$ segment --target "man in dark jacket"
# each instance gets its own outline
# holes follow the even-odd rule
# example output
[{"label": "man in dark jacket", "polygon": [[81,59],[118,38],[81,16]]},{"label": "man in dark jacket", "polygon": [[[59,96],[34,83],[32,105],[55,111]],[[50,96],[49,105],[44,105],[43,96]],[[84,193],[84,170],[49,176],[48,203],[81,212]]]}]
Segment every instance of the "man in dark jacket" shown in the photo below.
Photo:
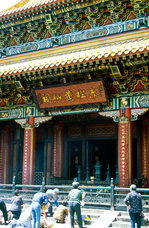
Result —
[{"label": "man in dark jacket", "polygon": [[142,206],[142,198],[141,194],[136,192],[136,185],[132,184],[130,187],[130,193],[128,193],[125,199],[124,200],[124,201],[127,206],[128,211],[129,213],[131,225],[131,228],[135,228],[135,223],[137,223],[137,228],[141,228],[141,215],[143,215]]},{"label": "man in dark jacket", "polygon": [[0,210],[2,211],[4,219],[5,225],[7,225],[8,215],[8,214],[5,202],[2,200],[0,200]]}]

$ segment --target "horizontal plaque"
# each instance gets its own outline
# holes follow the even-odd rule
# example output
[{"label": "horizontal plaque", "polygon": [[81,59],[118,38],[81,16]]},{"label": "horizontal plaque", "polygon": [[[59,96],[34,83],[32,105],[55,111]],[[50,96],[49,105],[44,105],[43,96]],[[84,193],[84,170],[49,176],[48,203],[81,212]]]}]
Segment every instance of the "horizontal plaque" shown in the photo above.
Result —
[{"label": "horizontal plaque", "polygon": [[34,99],[37,104],[39,109],[46,109],[48,110],[64,108],[66,109],[71,107],[75,107],[84,105],[87,106],[90,104],[107,103],[107,98],[105,88],[102,80],[98,80],[98,81],[87,82],[71,84],[64,85],[60,85],[49,87],[45,87],[34,89],[33,92]]}]

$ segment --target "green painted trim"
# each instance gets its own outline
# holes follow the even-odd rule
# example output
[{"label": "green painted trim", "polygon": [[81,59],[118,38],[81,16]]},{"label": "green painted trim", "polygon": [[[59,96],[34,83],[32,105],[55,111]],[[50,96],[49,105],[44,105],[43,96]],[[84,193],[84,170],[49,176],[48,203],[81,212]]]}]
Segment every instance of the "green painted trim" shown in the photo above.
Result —
[{"label": "green painted trim", "polygon": [[1,57],[4,56],[10,56],[25,53],[44,49],[51,48],[55,46],[59,46],[64,45],[81,42],[82,41],[86,41],[92,39],[96,39],[96,38],[108,36],[116,34],[120,34],[124,32],[134,31],[139,29],[140,27],[139,23],[141,19],[146,19],[146,17],[141,17],[143,18],[139,18],[123,22],[120,22],[108,25],[93,28],[78,32],[74,32],[69,34],[58,36],[53,37],[41,40],[28,43],[22,44],[15,46],[5,48],[2,48]]},{"label": "green painted trim", "polygon": [[[112,111],[119,110],[120,108],[120,101],[124,98],[128,101],[127,106],[128,107],[132,109],[141,108],[149,108],[149,91],[145,91],[147,92],[137,92],[132,94],[132,93],[121,94],[114,96],[110,99],[109,106],[103,106],[103,111]],[[39,112],[36,106],[23,106],[21,107],[12,107],[8,109],[6,108],[1,108],[0,111],[0,121],[5,120],[19,119],[26,118],[26,116],[43,117],[45,116],[45,114],[41,112]],[[101,112],[101,108],[96,107],[94,108],[90,108],[71,110],[64,110],[47,112],[47,115],[50,116],[57,116],[75,114],[81,114],[96,112]]]}]

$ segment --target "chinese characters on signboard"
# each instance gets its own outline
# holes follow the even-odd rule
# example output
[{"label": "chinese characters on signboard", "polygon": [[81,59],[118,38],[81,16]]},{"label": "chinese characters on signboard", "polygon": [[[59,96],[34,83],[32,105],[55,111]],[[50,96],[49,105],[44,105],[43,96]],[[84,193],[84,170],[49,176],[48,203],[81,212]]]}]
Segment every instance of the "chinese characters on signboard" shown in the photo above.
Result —
[{"label": "chinese characters on signboard", "polygon": [[106,103],[107,99],[104,86],[102,80],[98,81],[88,82],[76,84],[71,84],[63,86],[59,86],[39,89],[36,89],[32,92],[34,93],[34,97],[40,109],[49,109],[61,107],[65,107],[66,108],[72,106],[78,106],[86,104],[101,103]]}]

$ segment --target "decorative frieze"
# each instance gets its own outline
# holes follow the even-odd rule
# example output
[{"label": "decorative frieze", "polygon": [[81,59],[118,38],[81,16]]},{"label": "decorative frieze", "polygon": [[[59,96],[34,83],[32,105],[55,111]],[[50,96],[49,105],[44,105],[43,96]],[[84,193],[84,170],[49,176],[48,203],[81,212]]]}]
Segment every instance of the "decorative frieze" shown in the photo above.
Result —
[{"label": "decorative frieze", "polygon": [[3,48],[3,50],[6,54],[6,56],[9,56],[23,53],[33,51],[41,50],[46,48],[50,48],[54,46],[58,46],[62,45],[69,44],[86,40],[89,40],[95,38],[102,37],[125,32],[134,30],[139,29],[139,21],[143,19],[142,18],[139,18],[135,19],[123,22],[116,23],[99,27],[97,27],[85,30],[84,31],[74,32],[64,35],[58,36],[54,36],[50,38],[44,39],[43,40],[26,43],[22,45],[13,46],[11,47]]},{"label": "decorative frieze", "polygon": [[[120,115],[119,110],[115,111],[111,111],[103,112],[99,112],[99,116],[100,115],[104,117],[113,118],[114,122],[118,122],[120,119]],[[145,108],[143,109],[131,109],[131,120],[134,121],[138,119],[138,116],[142,115],[149,110],[149,108]]]},{"label": "decorative frieze", "polygon": [[0,110],[0,120],[19,119],[23,119],[27,117],[28,116],[32,116],[36,117],[35,119],[39,118],[37,122],[42,122],[45,117],[46,114],[47,118],[51,118],[53,116],[57,116],[74,114],[78,114],[83,113],[83,114],[88,113],[93,113],[98,112],[100,116],[106,117],[113,118],[116,122],[119,117],[119,109],[124,109],[130,107],[132,110],[131,115],[132,113],[132,120],[137,120],[138,116],[143,114],[149,110],[149,96],[148,92],[139,92],[137,93],[129,93],[125,95],[125,96],[121,94],[114,97],[109,100],[109,105],[107,106],[98,107],[98,104],[94,107],[82,108],[61,110],[59,111],[48,111],[47,113],[43,112],[39,112],[36,106],[21,107],[15,108],[13,107],[8,109],[4,109],[4,108]]},{"label": "decorative frieze", "polygon": [[91,126],[91,124],[87,126],[86,129],[86,135],[90,137],[108,136],[111,136],[116,134],[117,130],[117,128],[115,124],[92,124]]},{"label": "decorative frieze", "polygon": [[[52,119],[52,117],[38,117],[36,118],[35,116],[34,122],[34,127],[35,127],[38,127],[40,123],[47,122],[47,121]],[[26,119],[25,118],[23,119],[15,119],[15,123],[16,122],[22,126],[22,128],[32,128],[33,126],[29,125],[31,124],[26,123]]]},{"label": "decorative frieze", "polygon": [[77,138],[77,137],[81,137],[82,135],[82,130],[81,126],[79,126],[73,125],[75,126],[70,126],[68,130],[68,137]]}]

